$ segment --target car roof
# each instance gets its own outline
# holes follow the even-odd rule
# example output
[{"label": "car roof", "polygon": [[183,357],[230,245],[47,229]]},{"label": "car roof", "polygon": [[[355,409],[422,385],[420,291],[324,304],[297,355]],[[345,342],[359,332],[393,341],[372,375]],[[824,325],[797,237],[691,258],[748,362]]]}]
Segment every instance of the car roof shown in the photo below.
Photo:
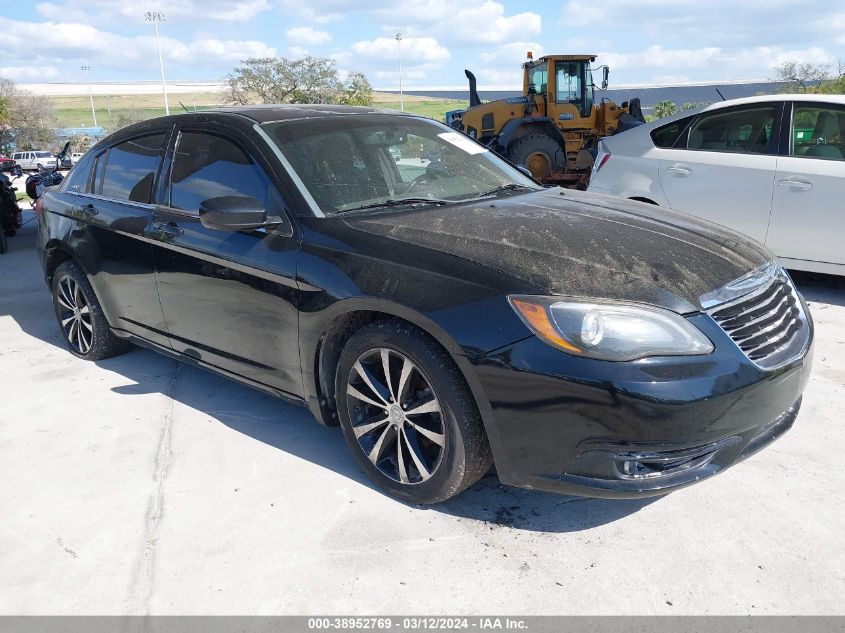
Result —
[{"label": "car roof", "polygon": [[392,109],[384,109],[361,106],[291,104],[268,104],[266,105],[246,105],[193,110],[145,120],[120,129],[99,141],[91,150],[98,152],[102,148],[138,135],[158,131],[164,126],[182,122],[209,122],[227,120],[233,123],[253,125],[281,121],[371,115],[403,116],[417,119],[424,118],[419,115]]},{"label": "car roof", "polygon": [[706,109],[736,105],[759,103],[760,102],[783,101],[799,101],[822,102],[832,103],[845,105],[845,95],[823,94],[797,93],[779,94],[760,95],[723,101],[710,104]]},{"label": "car roof", "polygon": [[299,104],[268,104],[264,105],[252,105],[223,107],[205,110],[200,112],[213,113],[226,113],[238,115],[249,118],[258,123],[263,123],[287,120],[371,114],[382,114],[416,116],[411,114],[391,109],[385,109],[361,106],[321,105]]}]

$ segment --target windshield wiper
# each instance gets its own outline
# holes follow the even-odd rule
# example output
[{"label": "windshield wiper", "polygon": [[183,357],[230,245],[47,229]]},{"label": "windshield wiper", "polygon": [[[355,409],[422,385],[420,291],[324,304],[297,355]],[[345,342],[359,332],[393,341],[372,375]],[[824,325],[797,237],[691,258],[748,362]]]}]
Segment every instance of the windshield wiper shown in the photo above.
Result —
[{"label": "windshield wiper", "polygon": [[472,197],[461,200],[461,202],[476,200],[492,196],[498,193],[509,191],[532,190],[530,191],[540,190],[529,186],[516,183],[508,183]]},{"label": "windshield wiper", "polygon": [[429,204],[441,206],[453,203],[454,201],[440,199],[421,197],[409,197],[398,199],[388,199],[383,201],[371,203],[351,208],[337,210],[333,213],[342,213],[367,209],[385,207],[391,207],[424,204]]}]

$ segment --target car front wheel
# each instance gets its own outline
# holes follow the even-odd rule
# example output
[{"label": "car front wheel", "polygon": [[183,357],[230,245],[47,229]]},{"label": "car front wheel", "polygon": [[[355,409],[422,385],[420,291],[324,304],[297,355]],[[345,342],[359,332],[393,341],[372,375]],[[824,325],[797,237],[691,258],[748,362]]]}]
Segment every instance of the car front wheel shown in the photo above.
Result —
[{"label": "car front wheel", "polygon": [[389,494],[404,501],[427,504],[440,502],[456,495],[473,484],[487,472],[492,464],[490,449],[477,408],[462,375],[448,354],[427,335],[413,326],[402,321],[384,320],[367,325],[352,336],[342,354],[337,375],[337,403],[344,436],[356,459],[370,479]]},{"label": "car front wheel", "polygon": [[115,336],[110,329],[108,323],[91,285],[81,268],[74,261],[65,261],[57,268],[53,276],[52,291],[55,314],[69,349],[75,356],[88,360],[100,360],[126,352],[130,346],[127,342]]}]

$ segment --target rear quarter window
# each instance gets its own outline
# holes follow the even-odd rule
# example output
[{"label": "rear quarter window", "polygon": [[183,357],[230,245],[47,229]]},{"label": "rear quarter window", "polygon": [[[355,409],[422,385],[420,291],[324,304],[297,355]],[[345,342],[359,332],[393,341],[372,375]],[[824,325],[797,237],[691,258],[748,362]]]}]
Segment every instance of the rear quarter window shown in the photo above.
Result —
[{"label": "rear quarter window", "polygon": [[651,133],[652,140],[657,147],[664,148],[670,148],[674,147],[678,139],[689,123],[692,117],[687,117],[672,122],[654,129]]}]

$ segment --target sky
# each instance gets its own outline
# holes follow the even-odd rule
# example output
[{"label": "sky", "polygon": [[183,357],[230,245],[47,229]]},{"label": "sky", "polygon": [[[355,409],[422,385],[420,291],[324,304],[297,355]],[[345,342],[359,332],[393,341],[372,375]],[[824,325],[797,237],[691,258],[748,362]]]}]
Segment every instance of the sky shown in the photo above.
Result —
[{"label": "sky", "polygon": [[363,71],[375,88],[397,88],[399,51],[393,35],[402,32],[403,83],[406,89],[464,87],[463,68],[472,69],[482,87],[521,88],[521,65],[527,53],[597,53],[597,63],[611,66],[610,85],[655,84],[774,78],[773,67],[786,59],[834,65],[845,56],[845,1],[835,0],[568,0],[563,2],[408,0],[224,0],[60,0],[30,3],[22,0],[3,0],[0,30],[3,34],[0,75],[21,82],[84,82],[81,65],[91,65],[91,81],[136,81],[160,78],[152,23],[145,21],[144,11],[163,11],[167,20],[160,25],[161,45],[167,79],[187,81],[220,80],[244,58],[311,55],[334,58],[340,71]]}]

